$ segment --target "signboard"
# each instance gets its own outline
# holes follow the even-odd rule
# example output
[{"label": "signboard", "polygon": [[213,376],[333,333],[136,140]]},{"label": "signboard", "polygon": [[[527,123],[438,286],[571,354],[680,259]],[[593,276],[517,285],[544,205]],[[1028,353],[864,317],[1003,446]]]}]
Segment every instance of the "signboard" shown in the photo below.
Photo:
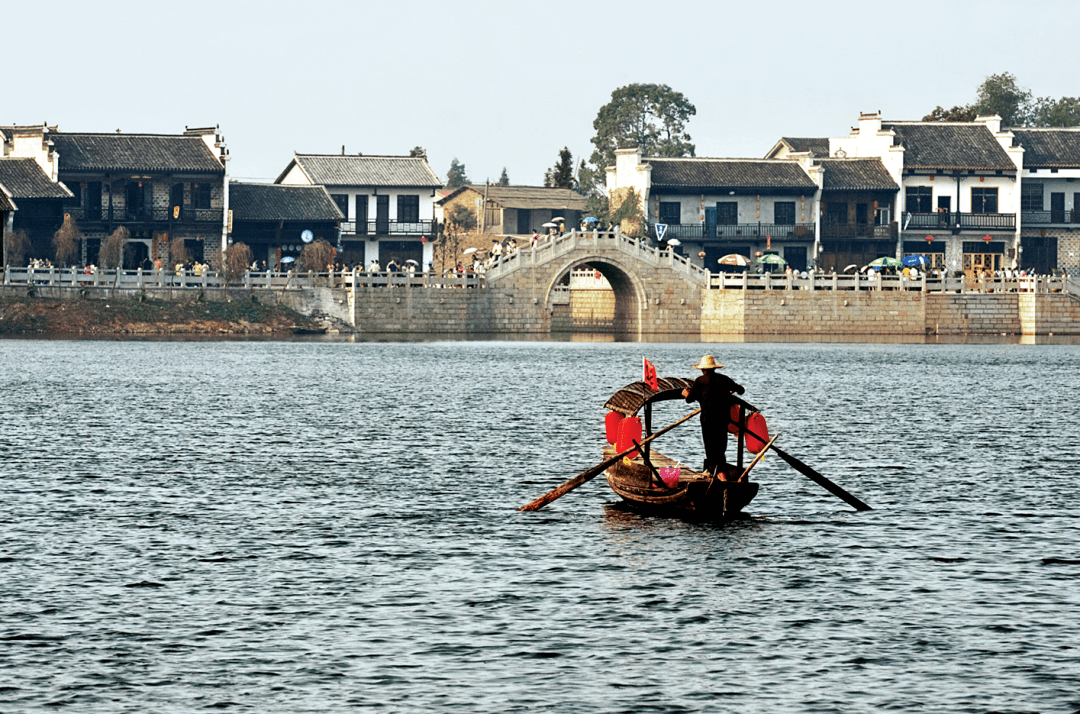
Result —
[{"label": "signboard", "polygon": [[313,235],[312,231],[308,230],[304,230],[301,234],[301,238],[304,243],[311,243],[313,239]]},{"label": "signboard", "polygon": [[657,240],[662,242],[668,226],[667,224],[661,224],[657,223],[655,226],[657,236]]}]

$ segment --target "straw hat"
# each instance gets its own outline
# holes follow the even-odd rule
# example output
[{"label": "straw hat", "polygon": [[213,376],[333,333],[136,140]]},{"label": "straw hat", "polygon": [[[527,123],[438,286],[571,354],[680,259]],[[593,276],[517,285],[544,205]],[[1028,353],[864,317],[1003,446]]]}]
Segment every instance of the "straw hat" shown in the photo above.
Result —
[{"label": "straw hat", "polygon": [[707,370],[718,369],[723,367],[723,365],[716,362],[712,355],[704,355],[699,364],[694,365],[694,369]]}]

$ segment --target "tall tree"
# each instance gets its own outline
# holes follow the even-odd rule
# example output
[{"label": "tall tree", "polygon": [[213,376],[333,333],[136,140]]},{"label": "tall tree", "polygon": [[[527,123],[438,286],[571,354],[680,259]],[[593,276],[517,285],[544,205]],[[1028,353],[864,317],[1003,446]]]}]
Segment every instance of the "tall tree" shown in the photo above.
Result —
[{"label": "tall tree", "polygon": [[456,202],[446,213],[434,246],[434,256],[439,262],[439,267],[443,272],[456,267],[462,240],[466,234],[476,229],[478,224],[475,212],[467,206]]},{"label": "tall tree", "polygon": [[979,116],[996,115],[1001,117],[1003,127],[1020,126],[1028,126],[1032,113],[1032,92],[1018,85],[1015,76],[1008,72],[989,76],[980,86],[977,92],[976,100],[972,107]]},{"label": "tall tree", "polygon": [[499,180],[497,185],[501,187],[506,187],[510,186],[510,182],[507,171],[506,167],[503,167]]},{"label": "tall tree", "polygon": [[98,260],[102,268],[117,268],[121,267],[123,257],[124,249],[130,236],[128,229],[122,226],[117,228],[104,239],[100,244]]},{"label": "tall tree", "polygon": [[696,107],[681,93],[664,84],[632,84],[613,90],[610,102],[601,107],[593,124],[596,134],[591,141],[595,148],[590,158],[591,172],[586,177],[591,183],[586,189],[597,190],[606,167],[615,163],[615,150],[620,148],[639,147],[644,155],[667,157],[695,156],[695,147],[685,127],[690,117],[696,114]]},{"label": "tall tree", "polygon": [[1041,97],[1034,102],[1033,109],[1032,125],[1038,127],[1065,127],[1080,126],[1080,97],[1063,97],[1057,100],[1047,97]]},{"label": "tall tree", "polygon": [[3,253],[4,264],[16,267],[21,267],[27,265],[27,260],[31,245],[31,241],[26,231],[22,229],[4,233],[4,255]]},{"label": "tall tree", "polygon": [[82,239],[82,234],[75,221],[70,214],[65,214],[62,225],[54,234],[52,241],[55,259],[60,266],[65,266],[73,261],[78,253],[79,245]]},{"label": "tall tree", "polygon": [[973,105],[967,105],[963,106],[957,105],[949,109],[945,109],[939,105],[929,114],[923,117],[921,121],[928,122],[973,122],[977,115]]},{"label": "tall tree", "polygon": [[553,167],[545,172],[544,181],[544,186],[551,188],[563,188],[572,189],[576,187],[576,181],[574,176],[573,157],[568,147],[564,147],[559,153],[559,159]]},{"label": "tall tree", "polygon": [[447,173],[447,182],[445,188],[453,190],[471,182],[466,174],[465,165],[459,161],[455,156],[451,162],[450,168]]}]

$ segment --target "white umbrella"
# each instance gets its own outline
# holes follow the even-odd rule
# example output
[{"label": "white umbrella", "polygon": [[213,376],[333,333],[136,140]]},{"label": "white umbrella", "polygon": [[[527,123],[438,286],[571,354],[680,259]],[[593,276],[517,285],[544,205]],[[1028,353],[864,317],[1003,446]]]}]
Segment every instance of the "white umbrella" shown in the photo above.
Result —
[{"label": "white umbrella", "polygon": [[565,217],[554,217],[550,220],[553,222],[565,221]]},{"label": "white umbrella", "polygon": [[285,257],[281,259],[280,263],[290,263],[295,261],[295,257],[294,257],[288,256],[290,257]]},{"label": "white umbrella", "polygon": [[556,223],[551,222],[547,222],[547,223],[542,224],[542,227],[547,228],[553,228],[558,227]]},{"label": "white umbrella", "polygon": [[846,273],[852,270],[857,270],[858,266],[855,264],[850,264],[843,269],[842,272]]},{"label": "white umbrella", "polygon": [[408,264],[415,265],[419,265],[419,264],[416,260],[412,259],[409,259],[405,261]]},{"label": "white umbrella", "polygon": [[667,241],[667,245],[672,246],[677,246],[681,245],[681,241],[675,238],[673,238]]},{"label": "white umbrella", "polygon": [[475,247],[471,247],[464,250],[463,254],[467,255],[476,252],[478,249]]}]

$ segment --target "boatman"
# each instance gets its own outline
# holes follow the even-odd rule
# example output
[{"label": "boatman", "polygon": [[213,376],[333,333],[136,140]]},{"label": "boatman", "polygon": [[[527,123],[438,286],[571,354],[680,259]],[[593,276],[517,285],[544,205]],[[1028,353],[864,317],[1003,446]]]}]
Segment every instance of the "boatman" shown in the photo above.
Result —
[{"label": "boatman", "polygon": [[715,475],[718,470],[723,471],[726,464],[726,451],[731,408],[734,402],[733,393],[743,394],[745,389],[728,377],[715,371],[724,366],[716,362],[712,355],[704,355],[699,364],[693,366],[702,371],[702,375],[696,379],[690,388],[682,390],[682,395],[688,403],[696,401],[701,405],[700,420],[705,451],[704,471]]}]

